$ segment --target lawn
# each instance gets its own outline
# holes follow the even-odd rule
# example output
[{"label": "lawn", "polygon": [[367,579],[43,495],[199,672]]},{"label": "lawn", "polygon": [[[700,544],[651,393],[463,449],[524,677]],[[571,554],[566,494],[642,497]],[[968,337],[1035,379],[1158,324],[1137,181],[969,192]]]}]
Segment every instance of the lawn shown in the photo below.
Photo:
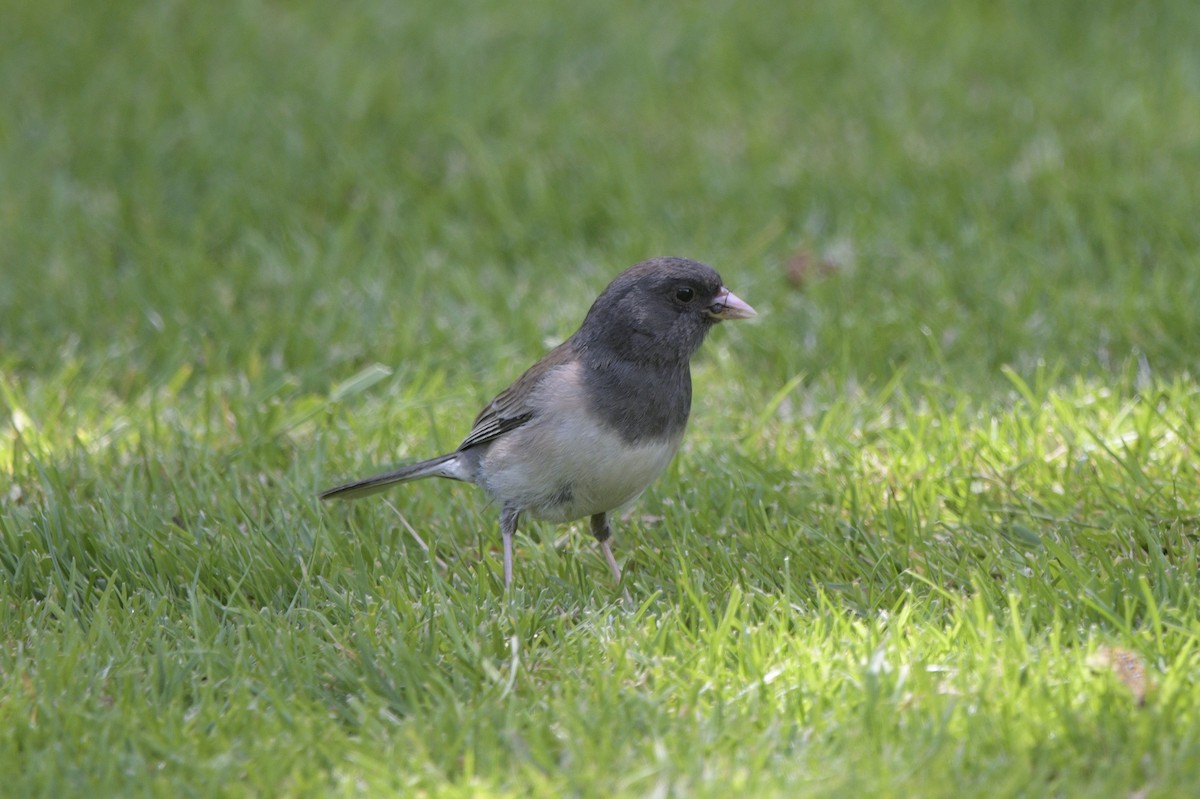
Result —
[{"label": "lawn", "polygon": [[[0,723],[0,794],[17,797],[740,796],[818,797],[1193,796],[1200,781],[1200,377],[1200,34],[1193,2],[1089,2],[533,3],[87,2],[0,2]],[[576,326],[598,291],[626,265],[664,253],[711,262],[761,318],[716,329],[694,364],[695,404],[684,449],[614,532],[625,585],[616,586],[585,526],[527,525],[518,538],[514,591],[503,592],[496,512],[472,486],[428,480],[352,504],[321,504],[316,492],[340,480],[454,447],[480,406]]]}]

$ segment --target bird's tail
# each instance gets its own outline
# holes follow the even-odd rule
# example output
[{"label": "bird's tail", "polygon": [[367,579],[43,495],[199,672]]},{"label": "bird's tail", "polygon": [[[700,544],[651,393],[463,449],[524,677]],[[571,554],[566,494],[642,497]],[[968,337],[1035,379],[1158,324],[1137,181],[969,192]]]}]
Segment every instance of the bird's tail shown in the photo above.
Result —
[{"label": "bird's tail", "polygon": [[453,452],[370,477],[355,481],[322,491],[319,496],[322,500],[335,499],[355,499],[381,491],[395,484],[436,476],[459,480],[469,479],[463,473],[458,457],[460,453]]}]

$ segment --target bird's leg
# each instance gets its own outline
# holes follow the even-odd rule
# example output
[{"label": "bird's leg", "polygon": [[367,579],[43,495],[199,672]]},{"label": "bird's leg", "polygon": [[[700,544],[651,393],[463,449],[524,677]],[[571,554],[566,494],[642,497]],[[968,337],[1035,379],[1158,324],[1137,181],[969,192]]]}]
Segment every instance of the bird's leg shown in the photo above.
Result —
[{"label": "bird's leg", "polygon": [[[592,515],[590,520],[593,534],[600,544],[604,555],[615,581],[620,585],[622,575],[620,569],[612,552],[610,544],[611,532],[607,513],[601,513]],[[633,609],[632,598],[627,588],[623,590],[623,595],[626,605]]]},{"label": "bird's leg", "polygon": [[621,571],[612,552],[610,544],[611,532],[607,513],[594,514],[590,517],[592,533],[600,544],[605,558],[615,581],[619,584],[621,580]]},{"label": "bird's leg", "polygon": [[519,510],[511,506],[505,506],[501,512],[500,522],[503,541],[503,560],[505,587],[506,591],[511,588],[513,569],[513,538],[517,529]]}]

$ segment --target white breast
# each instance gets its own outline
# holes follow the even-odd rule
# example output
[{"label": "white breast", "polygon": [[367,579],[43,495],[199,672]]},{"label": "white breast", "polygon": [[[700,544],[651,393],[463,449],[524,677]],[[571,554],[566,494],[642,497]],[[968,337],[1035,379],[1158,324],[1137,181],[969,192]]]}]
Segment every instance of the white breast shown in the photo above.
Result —
[{"label": "white breast", "polygon": [[577,363],[559,367],[558,374],[544,381],[534,404],[542,409],[528,424],[504,435],[490,445],[480,462],[479,484],[501,505],[514,505],[530,517],[559,523],[616,509],[635,500],[669,463],[682,440],[682,432],[668,439],[630,444],[592,415],[585,413]]}]

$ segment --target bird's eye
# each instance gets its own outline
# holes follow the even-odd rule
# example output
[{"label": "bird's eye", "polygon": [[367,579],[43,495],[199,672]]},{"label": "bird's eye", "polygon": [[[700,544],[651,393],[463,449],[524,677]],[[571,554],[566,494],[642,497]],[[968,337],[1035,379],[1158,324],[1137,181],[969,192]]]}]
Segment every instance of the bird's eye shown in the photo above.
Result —
[{"label": "bird's eye", "polygon": [[695,293],[693,289],[689,287],[681,287],[675,291],[675,298],[679,301],[685,303],[691,302],[694,299]]}]

